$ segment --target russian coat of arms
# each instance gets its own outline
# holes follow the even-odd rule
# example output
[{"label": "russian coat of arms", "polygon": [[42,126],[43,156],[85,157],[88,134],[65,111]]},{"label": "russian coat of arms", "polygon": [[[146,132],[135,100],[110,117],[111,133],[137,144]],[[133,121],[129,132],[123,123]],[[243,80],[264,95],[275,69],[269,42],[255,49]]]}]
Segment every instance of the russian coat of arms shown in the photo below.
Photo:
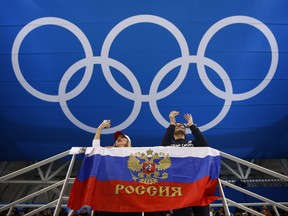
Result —
[{"label": "russian coat of arms", "polygon": [[139,180],[139,183],[149,184],[153,184],[158,182],[158,179],[164,179],[168,178],[168,174],[166,171],[171,165],[171,160],[169,154],[162,153],[155,152],[157,153],[153,153],[153,150],[150,149],[145,152],[148,154],[138,152],[134,154],[131,154],[128,160],[128,168],[131,172],[132,178],[135,181]]}]

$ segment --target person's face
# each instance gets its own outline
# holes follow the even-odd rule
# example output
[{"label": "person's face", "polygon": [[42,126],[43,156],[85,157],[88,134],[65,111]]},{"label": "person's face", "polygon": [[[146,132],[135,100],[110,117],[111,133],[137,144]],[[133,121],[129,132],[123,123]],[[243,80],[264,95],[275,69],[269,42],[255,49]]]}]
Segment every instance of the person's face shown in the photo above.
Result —
[{"label": "person's face", "polygon": [[120,134],[117,138],[116,142],[115,143],[115,147],[128,147],[128,140],[125,136],[121,135]]},{"label": "person's face", "polygon": [[175,128],[174,135],[185,135],[186,133],[185,127],[184,124],[180,123],[176,123]]},{"label": "person's face", "polygon": [[180,131],[178,130],[185,131],[185,127],[184,124],[180,123],[176,123],[175,130],[176,131]]}]

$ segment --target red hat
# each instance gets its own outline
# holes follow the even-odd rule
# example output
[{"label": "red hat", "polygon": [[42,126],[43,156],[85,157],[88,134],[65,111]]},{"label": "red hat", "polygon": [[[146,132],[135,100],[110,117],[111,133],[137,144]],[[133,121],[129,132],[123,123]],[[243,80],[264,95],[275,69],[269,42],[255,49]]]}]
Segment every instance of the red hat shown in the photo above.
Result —
[{"label": "red hat", "polygon": [[125,137],[127,136],[120,131],[116,131],[114,134],[114,137],[115,141],[119,138],[117,137],[121,135]]},{"label": "red hat", "polygon": [[128,147],[131,147],[131,141],[130,137],[124,134],[120,131],[116,131],[114,134],[114,136],[115,142],[117,140],[118,136],[122,135],[123,136],[127,138],[128,142]]}]

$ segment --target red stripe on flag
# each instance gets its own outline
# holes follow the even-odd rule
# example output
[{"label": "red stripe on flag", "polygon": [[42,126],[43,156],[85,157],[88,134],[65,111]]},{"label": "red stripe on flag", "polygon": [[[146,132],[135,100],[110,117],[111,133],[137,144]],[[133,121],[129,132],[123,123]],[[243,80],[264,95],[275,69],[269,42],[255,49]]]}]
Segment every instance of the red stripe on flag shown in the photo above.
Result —
[{"label": "red stripe on flag", "polygon": [[198,181],[191,183],[175,183],[163,182],[152,184],[142,184],[137,182],[111,181],[98,181],[95,177],[91,177],[85,181],[81,182],[77,179],[75,181],[71,191],[68,203],[68,207],[72,209],[77,210],[86,205],[90,206],[93,210],[119,212],[141,212],[158,211],[176,209],[191,206],[202,206],[210,204],[219,198],[219,197],[215,195],[217,184],[217,179],[212,180],[208,177],[204,177]]}]

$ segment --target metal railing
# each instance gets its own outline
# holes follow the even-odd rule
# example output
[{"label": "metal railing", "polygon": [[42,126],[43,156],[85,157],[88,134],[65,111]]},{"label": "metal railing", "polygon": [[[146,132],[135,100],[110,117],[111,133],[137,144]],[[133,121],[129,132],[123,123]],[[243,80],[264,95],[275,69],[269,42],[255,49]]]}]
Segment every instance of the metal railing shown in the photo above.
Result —
[{"label": "metal railing", "polygon": [[[277,207],[286,211],[288,211],[288,207],[284,205],[286,204],[287,206],[287,202],[282,204],[256,194],[248,190],[242,188],[223,180],[219,179],[219,186],[220,194],[223,195],[224,193],[223,189],[223,185],[231,188],[248,195],[255,198],[263,201],[264,202],[260,205],[270,205],[273,207],[274,211],[277,216],[280,216],[279,211],[278,213]],[[288,176],[283,175],[274,171],[268,169],[244,160],[231,155],[220,151],[220,156],[227,159],[231,160],[239,164],[241,164],[250,168],[257,170],[266,174],[282,180],[286,182],[288,182]],[[234,206],[239,208],[254,215],[264,215],[245,206],[247,205],[240,204],[224,197],[223,196],[222,201],[226,215],[230,216],[230,212],[228,206]]]}]

